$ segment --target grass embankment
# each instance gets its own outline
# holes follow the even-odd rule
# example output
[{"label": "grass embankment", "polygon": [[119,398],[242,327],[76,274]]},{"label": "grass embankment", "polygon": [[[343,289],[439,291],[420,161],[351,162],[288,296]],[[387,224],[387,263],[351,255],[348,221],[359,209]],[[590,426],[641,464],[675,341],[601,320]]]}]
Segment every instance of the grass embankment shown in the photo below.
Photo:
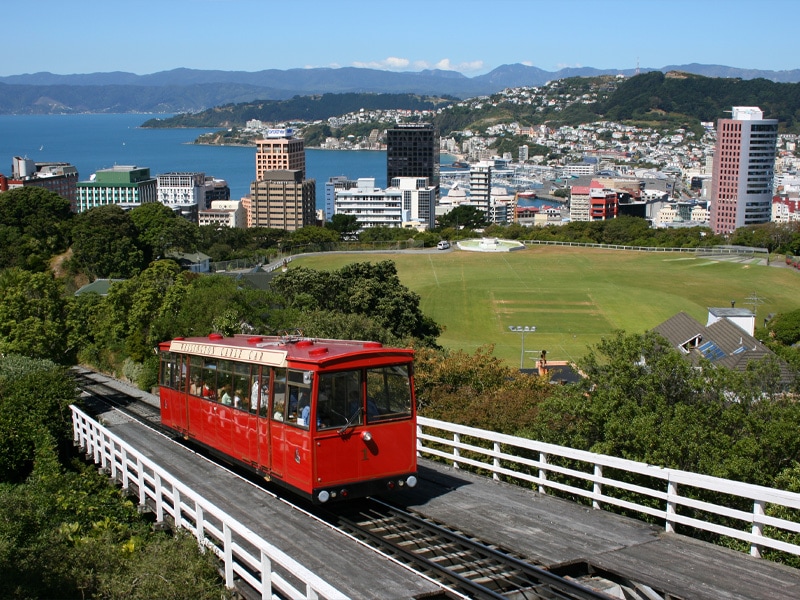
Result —
[{"label": "grass embankment", "polygon": [[522,335],[508,330],[511,325],[534,325],[537,332],[525,334],[525,367],[533,368],[540,349],[547,349],[549,360],[572,360],[584,355],[589,347],[619,328],[631,333],[645,332],[682,310],[702,323],[707,321],[707,307],[728,307],[733,299],[739,308],[755,308],[751,298],[756,297],[757,327],[768,314],[800,309],[800,274],[791,269],[758,265],[753,262],[720,261],[678,253],[647,253],[579,248],[539,246],[508,253],[483,253],[458,251],[434,253],[358,254],[327,254],[296,259],[292,265],[331,270],[353,262],[394,260],[401,282],[420,295],[422,310],[446,328],[439,340],[443,346],[472,352],[483,344],[495,344],[495,355],[516,366],[520,362]]}]

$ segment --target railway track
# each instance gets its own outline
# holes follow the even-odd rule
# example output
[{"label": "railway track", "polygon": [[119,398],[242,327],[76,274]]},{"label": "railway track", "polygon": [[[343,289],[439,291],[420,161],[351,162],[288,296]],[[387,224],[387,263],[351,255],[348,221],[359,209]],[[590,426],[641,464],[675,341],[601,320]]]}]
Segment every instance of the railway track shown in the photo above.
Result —
[{"label": "railway track", "polygon": [[[367,499],[337,506],[335,512],[299,503],[303,509],[369,546],[378,550],[467,598],[487,599],[510,598],[517,600],[608,600],[613,597],[600,592],[608,581],[592,586],[585,581],[564,577],[527,562],[521,557],[475,538],[464,532],[456,531],[375,499]],[[113,409],[168,435],[170,431],[161,426],[159,406],[145,400],[144,395],[138,396],[106,376],[84,369],[73,369],[75,379],[87,409],[102,419],[103,414]]]},{"label": "railway track", "polygon": [[527,562],[521,558],[472,537],[467,533],[450,530],[445,525],[436,523],[374,499],[369,499],[350,506],[337,508],[337,512],[331,516],[337,527],[369,545],[376,548],[435,580],[440,582],[470,598],[485,599],[512,598],[522,600],[568,599],[572,600],[601,599],[607,600],[611,597],[575,581],[564,578]]}]

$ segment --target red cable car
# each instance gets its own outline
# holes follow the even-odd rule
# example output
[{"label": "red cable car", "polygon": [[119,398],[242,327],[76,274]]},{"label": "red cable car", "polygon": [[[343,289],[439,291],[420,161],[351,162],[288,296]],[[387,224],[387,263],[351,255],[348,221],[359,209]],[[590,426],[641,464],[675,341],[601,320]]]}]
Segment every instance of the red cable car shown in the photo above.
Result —
[{"label": "red cable car", "polygon": [[386,493],[416,483],[416,411],[413,381],[413,349],[385,348],[380,343],[281,336],[223,336],[214,333],[207,337],[180,338],[161,344],[160,397],[162,423],[177,433],[317,503]]}]

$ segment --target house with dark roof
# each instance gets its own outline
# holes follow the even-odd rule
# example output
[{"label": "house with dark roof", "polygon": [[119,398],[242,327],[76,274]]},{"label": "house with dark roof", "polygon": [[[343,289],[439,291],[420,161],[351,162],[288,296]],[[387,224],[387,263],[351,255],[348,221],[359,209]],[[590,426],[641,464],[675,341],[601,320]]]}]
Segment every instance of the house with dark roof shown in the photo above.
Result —
[{"label": "house with dark roof", "polygon": [[[696,366],[700,366],[704,359],[713,365],[740,371],[745,370],[750,361],[763,359],[768,356],[775,356],[773,352],[749,333],[746,328],[751,321],[744,312],[751,314],[754,324],[754,316],[751,312],[740,309],[709,309],[709,321],[705,326],[684,312],[679,313],[652,329],[661,335],[675,348]],[[794,376],[788,365],[778,358],[781,370],[781,381],[786,387],[794,381]]]}]

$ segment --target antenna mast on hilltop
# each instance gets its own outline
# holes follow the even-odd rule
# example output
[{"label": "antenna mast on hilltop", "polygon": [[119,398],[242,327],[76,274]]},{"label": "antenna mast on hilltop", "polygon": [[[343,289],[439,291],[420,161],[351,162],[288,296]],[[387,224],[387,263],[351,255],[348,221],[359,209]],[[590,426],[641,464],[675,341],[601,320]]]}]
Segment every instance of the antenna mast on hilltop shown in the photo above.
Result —
[{"label": "antenna mast on hilltop", "polygon": [[636,69],[635,74],[638,75],[640,74],[639,62],[639,58],[637,55],[636,65]]},{"label": "antenna mast on hilltop", "polygon": [[755,291],[750,296],[746,298],[746,304],[752,306],[752,311],[755,317],[757,313],[757,308],[759,304],[763,304],[765,301],[765,299],[759,297]]}]

